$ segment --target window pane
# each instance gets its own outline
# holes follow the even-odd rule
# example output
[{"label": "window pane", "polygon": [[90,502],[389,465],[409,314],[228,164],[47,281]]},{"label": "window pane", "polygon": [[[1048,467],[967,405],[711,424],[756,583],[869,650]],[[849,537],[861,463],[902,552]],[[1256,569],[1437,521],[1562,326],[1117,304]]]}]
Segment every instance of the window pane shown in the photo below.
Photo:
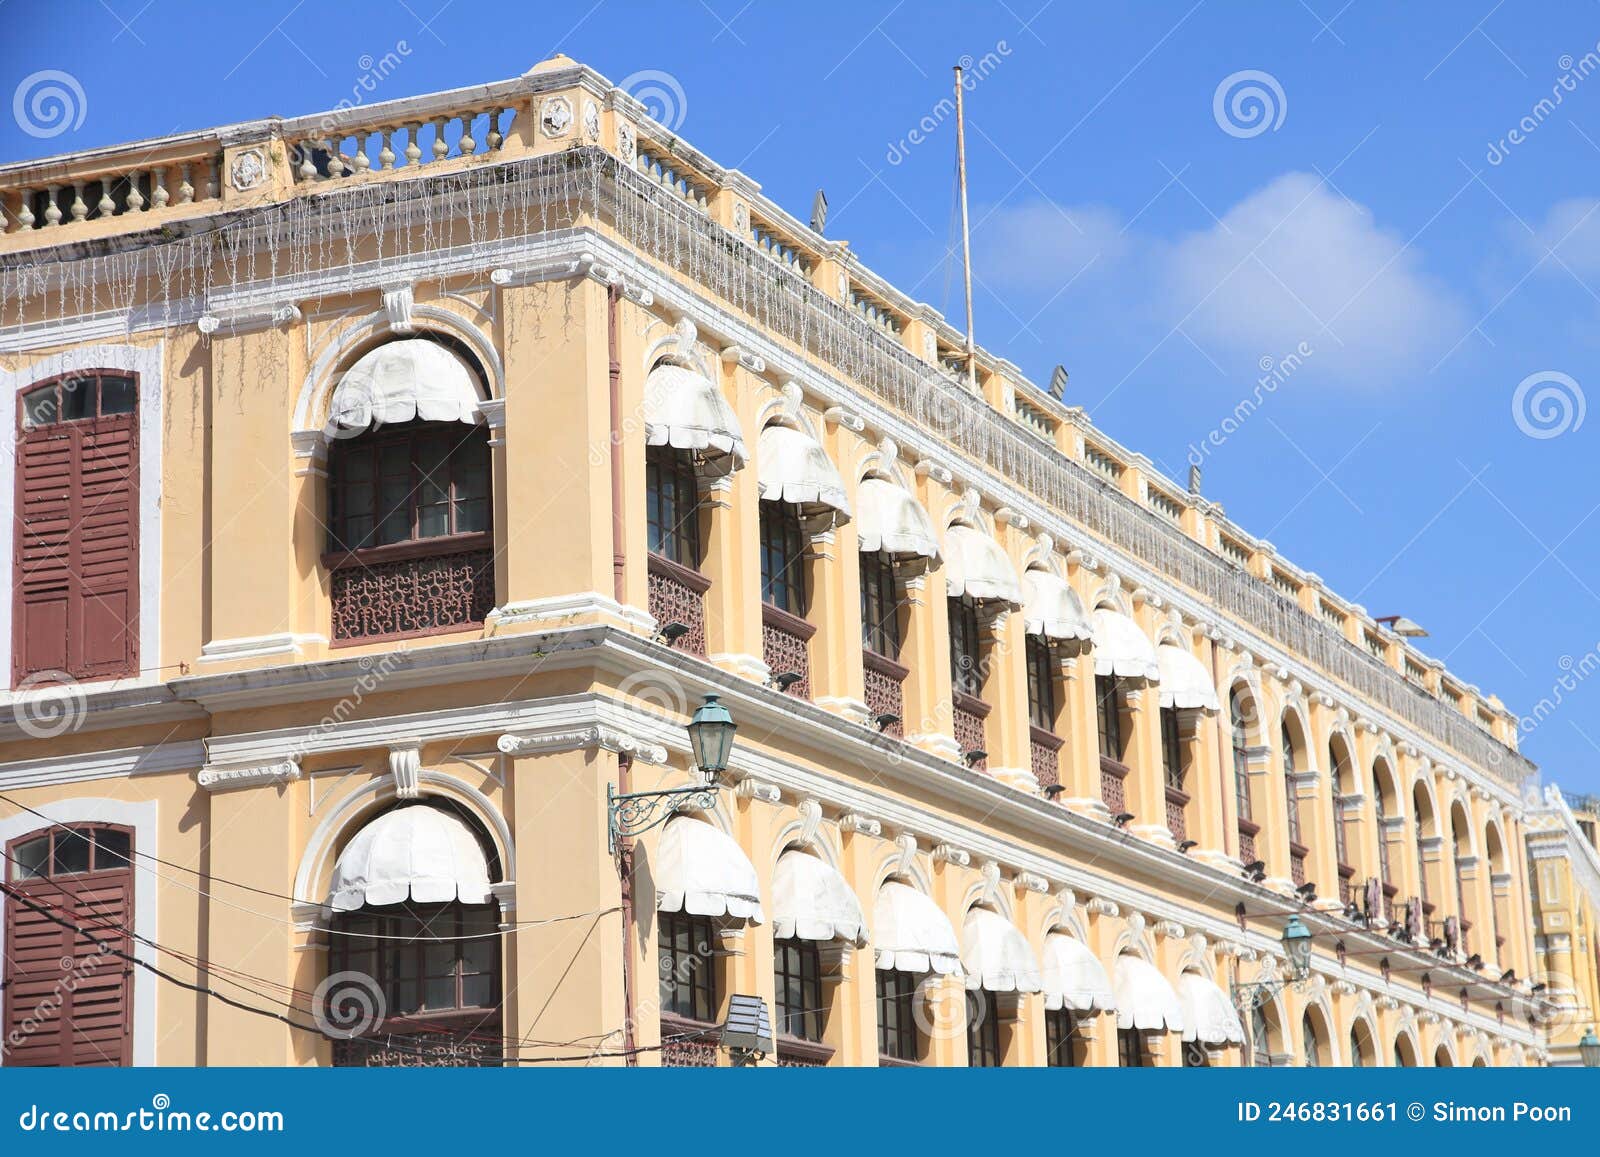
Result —
[{"label": "window pane", "polygon": [[487,531],[489,527],[489,504],[487,500],[471,500],[457,505],[455,533],[473,533]]},{"label": "window pane", "polygon": [[18,845],[12,854],[12,879],[40,878],[48,875],[49,867],[50,836],[47,834]]},{"label": "window pane", "polygon": [[58,421],[60,417],[57,386],[51,385],[33,391],[26,395],[24,401],[25,425],[30,427],[48,425]]},{"label": "window pane", "polygon": [[493,1002],[493,977],[485,975],[464,977],[462,984],[462,1006],[474,1008],[489,1007]]},{"label": "window pane", "polygon": [[58,875],[88,872],[90,863],[90,841],[86,835],[75,830],[57,832],[55,839],[53,874]]},{"label": "window pane", "polygon": [[449,510],[446,504],[418,506],[418,538],[440,537],[449,533]]},{"label": "window pane", "polygon": [[427,944],[424,948],[424,967],[427,977],[437,977],[447,975],[453,972],[456,958],[455,946],[453,942]]},{"label": "window pane", "polygon": [[452,975],[427,981],[425,1007],[429,1009],[448,1009],[456,1006],[456,978]]},{"label": "window pane", "polygon": [[128,866],[131,838],[128,832],[111,829],[99,829],[96,834],[95,870],[102,870]]},{"label": "window pane", "polygon": [[102,415],[133,413],[136,407],[136,389],[133,379],[120,377],[103,377],[100,381],[100,411]]},{"label": "window pane", "polygon": [[65,380],[60,383],[61,420],[75,420],[96,416],[97,384],[95,378],[75,378]]}]

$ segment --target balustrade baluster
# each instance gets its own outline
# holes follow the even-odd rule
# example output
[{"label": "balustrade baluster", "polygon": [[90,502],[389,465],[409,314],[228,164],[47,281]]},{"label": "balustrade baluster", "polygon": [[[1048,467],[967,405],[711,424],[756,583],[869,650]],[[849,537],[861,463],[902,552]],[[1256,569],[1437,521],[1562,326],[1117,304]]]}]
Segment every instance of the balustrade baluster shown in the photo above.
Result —
[{"label": "balustrade baluster", "polygon": [[404,155],[408,166],[415,166],[421,163],[422,151],[418,138],[421,128],[421,122],[413,122],[404,126],[407,136],[407,142]]},{"label": "balustrade baluster", "polygon": [[19,212],[15,215],[21,230],[30,231],[35,227],[36,218],[31,207],[33,190],[25,187],[20,191]]},{"label": "balustrade baluster", "polygon": [[166,166],[152,168],[152,183],[151,208],[160,209],[166,207],[170,199],[170,194],[166,187]]},{"label": "balustrade baluster", "polygon": [[128,177],[129,188],[125,201],[128,212],[142,212],[145,206],[145,199],[139,188],[139,181],[142,175],[143,170],[134,170]]},{"label": "balustrade baluster", "polygon": [[433,157],[435,161],[443,160],[448,155],[449,147],[445,137],[446,118],[441,117],[433,119],[434,137],[432,145]]},{"label": "balustrade baluster", "polygon": [[472,155],[476,148],[476,143],[472,135],[472,123],[476,114],[468,113],[459,117],[462,131],[458,142],[459,155],[464,156]]},{"label": "balustrade baluster", "polygon": [[114,178],[110,177],[102,177],[100,182],[102,190],[102,195],[97,206],[102,217],[111,217],[116,215],[117,208],[112,193]]},{"label": "balustrade baluster", "polygon": [[187,163],[181,166],[177,202],[179,205],[193,203],[195,190],[191,180],[192,165]]},{"label": "balustrade baluster", "polygon": [[486,140],[487,149],[492,152],[500,149],[504,139],[499,127],[502,111],[498,106],[489,110],[488,115],[489,119]]},{"label": "balustrade baluster", "polygon": [[46,189],[47,200],[44,216],[46,226],[55,226],[59,224],[62,218],[62,212],[57,200],[60,186],[54,185],[48,185]]},{"label": "balustrade baluster", "polygon": [[87,219],[88,207],[83,198],[84,181],[76,181],[74,185],[74,197],[70,210],[72,219],[76,222],[81,222]]},{"label": "balustrade baluster", "polygon": [[314,159],[314,146],[310,140],[303,140],[298,146],[301,158],[299,173],[303,180],[315,180],[319,175]]},{"label": "balustrade baluster", "polygon": [[389,126],[384,126],[379,132],[381,145],[379,153],[379,166],[381,171],[393,170],[396,157],[392,140],[395,129]]}]

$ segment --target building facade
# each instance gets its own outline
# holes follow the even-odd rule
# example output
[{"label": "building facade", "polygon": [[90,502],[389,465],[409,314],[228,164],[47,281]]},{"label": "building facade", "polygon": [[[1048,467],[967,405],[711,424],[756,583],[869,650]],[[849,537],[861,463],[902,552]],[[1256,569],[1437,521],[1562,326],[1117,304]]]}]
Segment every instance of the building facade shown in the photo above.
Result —
[{"label": "building facade", "polygon": [[[962,334],[669,131],[594,72],[559,57],[512,81],[295,120],[278,119],[0,168],[0,382],[15,401],[15,445],[0,490],[13,503],[10,718],[0,730],[6,1063],[277,1064],[729,1064],[718,1033],[736,996],[760,998],[778,1038],[761,1063],[871,1065],[1534,1065],[1557,1059],[1547,988],[1554,902],[1530,891],[1532,765],[1516,751],[1516,717],[1129,451],[985,350],[965,365]],[[708,693],[732,711],[739,735],[721,784],[636,837],[614,838],[610,796],[698,785],[685,724]],[[1296,979],[1281,936],[1291,913],[1313,934],[1309,969]]]}]

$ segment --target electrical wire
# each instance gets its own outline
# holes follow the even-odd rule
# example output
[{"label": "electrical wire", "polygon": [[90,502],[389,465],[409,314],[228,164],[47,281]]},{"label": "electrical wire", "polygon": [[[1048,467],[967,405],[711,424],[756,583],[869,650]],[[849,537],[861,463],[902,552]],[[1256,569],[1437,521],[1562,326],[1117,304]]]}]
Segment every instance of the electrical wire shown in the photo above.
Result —
[{"label": "electrical wire", "polygon": [[[418,941],[443,943],[496,938],[527,928],[534,928],[619,912],[619,905],[608,908],[539,919],[513,922],[493,931],[455,936],[417,937],[395,937],[377,933],[369,934],[327,925],[323,930],[330,935],[351,936],[365,939]],[[307,901],[234,881],[168,861],[141,851],[130,841],[129,858],[148,861],[210,881],[290,903],[323,907],[322,901]],[[196,887],[146,868],[163,881],[229,908],[288,926],[298,926],[298,922],[233,903],[203,888]],[[76,833],[83,827],[103,826],[88,822],[75,825],[64,823],[0,792],[0,801],[33,815],[60,830]]]}]

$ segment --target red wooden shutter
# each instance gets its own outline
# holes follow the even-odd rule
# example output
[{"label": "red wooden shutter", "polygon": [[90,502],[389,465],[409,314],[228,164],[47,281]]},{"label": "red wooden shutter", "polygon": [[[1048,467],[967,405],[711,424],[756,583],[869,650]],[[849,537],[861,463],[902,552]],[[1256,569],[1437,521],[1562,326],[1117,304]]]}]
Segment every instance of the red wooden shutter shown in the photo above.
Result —
[{"label": "red wooden shutter", "polygon": [[135,414],[118,414],[23,428],[18,438],[13,635],[13,682],[39,672],[62,671],[76,678],[97,678],[138,672],[138,640],[137,427]]},{"label": "red wooden shutter", "polygon": [[74,932],[12,898],[6,900],[4,1036],[0,1051],[7,1066],[111,1066],[131,1064],[131,963],[100,949],[96,940],[123,952],[131,952],[132,872],[126,869],[46,881],[17,882],[14,887],[52,915],[84,929],[91,935]]}]

